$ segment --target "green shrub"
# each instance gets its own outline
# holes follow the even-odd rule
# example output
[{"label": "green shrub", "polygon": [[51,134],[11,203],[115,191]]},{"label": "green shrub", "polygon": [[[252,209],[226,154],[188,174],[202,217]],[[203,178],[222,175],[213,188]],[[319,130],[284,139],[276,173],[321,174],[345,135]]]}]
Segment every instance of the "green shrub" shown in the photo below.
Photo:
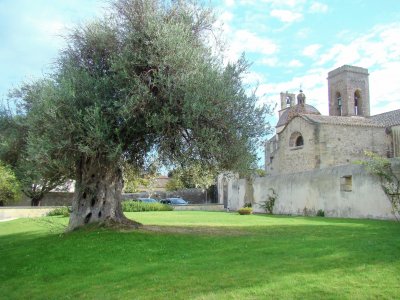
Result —
[{"label": "green shrub", "polygon": [[325,215],[324,210],[320,209],[318,210],[316,215],[320,217],[324,217]]},{"label": "green shrub", "polygon": [[127,200],[129,201],[123,201],[122,204],[122,208],[124,212],[133,212],[152,211],[172,211],[173,207],[169,205],[160,203],[148,203],[137,201],[131,201]]},{"label": "green shrub", "polygon": [[186,188],[185,187],[184,184],[181,179],[176,176],[171,178],[167,181],[166,186],[166,190],[169,191],[175,191]]},{"label": "green shrub", "polygon": [[52,210],[47,213],[47,216],[60,216],[69,217],[70,215],[70,211],[68,207],[66,206],[62,206],[64,207],[59,207]]},{"label": "green shrub", "polygon": [[21,198],[20,185],[13,171],[9,167],[5,166],[0,162],[0,205],[8,204],[19,201]]},{"label": "green shrub", "polygon": [[242,207],[244,208],[240,208],[238,211],[239,214],[242,215],[247,215],[252,214],[253,209],[250,207]]},{"label": "green shrub", "polygon": [[[392,164],[390,160],[375,153],[368,151],[363,152],[369,159],[365,161],[357,161],[356,163],[363,165],[369,173],[374,175],[378,177],[380,181],[381,187],[386,195],[391,204],[392,208],[392,213],[397,221],[400,221],[400,179],[399,175],[394,172],[392,168]],[[399,162],[398,158],[396,158],[395,162]]]},{"label": "green shrub", "polygon": [[264,201],[260,206],[262,208],[269,214],[273,214],[273,211],[275,203],[278,198],[278,196],[274,189],[272,188],[270,188],[271,193],[272,194],[268,195],[268,200]]}]

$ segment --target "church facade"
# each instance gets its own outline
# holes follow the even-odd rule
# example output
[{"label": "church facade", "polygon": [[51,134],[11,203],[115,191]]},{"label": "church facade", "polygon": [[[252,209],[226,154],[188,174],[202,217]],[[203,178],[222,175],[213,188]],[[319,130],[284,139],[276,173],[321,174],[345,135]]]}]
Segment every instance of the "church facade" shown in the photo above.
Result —
[{"label": "church facade", "polygon": [[364,151],[371,151],[388,158],[399,156],[399,140],[400,110],[392,111],[370,117],[370,104],[368,70],[363,68],[345,65],[328,73],[328,94],[329,116],[324,116],[313,106],[306,104],[306,97],[301,90],[297,97],[297,103],[295,103],[295,94],[281,93],[281,107],[275,135],[265,143],[265,165],[267,173],[272,175],[293,173],[314,170],[343,165],[350,164],[358,160],[365,159]]},{"label": "church facade", "polygon": [[[221,174],[218,179],[218,193],[219,201],[228,210],[236,210],[251,202],[254,212],[264,213],[262,204],[273,196],[276,200],[273,210],[274,214],[297,215],[315,215],[322,210],[327,217],[394,219],[391,205],[377,178],[369,173],[360,164],[354,164],[355,161],[366,159],[365,151],[371,151],[385,157],[391,158],[400,156],[400,109],[376,115],[370,116],[370,104],[368,70],[363,68],[345,65],[328,73],[328,94],[329,116],[323,115],[314,107],[306,103],[306,96],[302,91],[297,95],[286,92],[280,94],[281,108],[279,112],[279,119],[276,125],[276,134],[265,143],[265,164],[267,175],[249,180],[235,176]],[[400,175],[400,163],[392,160],[393,170]]]}]

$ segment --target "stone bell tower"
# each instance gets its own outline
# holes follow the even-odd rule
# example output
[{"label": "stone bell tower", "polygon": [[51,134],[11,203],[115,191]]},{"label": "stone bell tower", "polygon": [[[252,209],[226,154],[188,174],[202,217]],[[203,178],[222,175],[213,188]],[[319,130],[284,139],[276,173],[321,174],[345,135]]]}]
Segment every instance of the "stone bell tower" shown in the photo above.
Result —
[{"label": "stone bell tower", "polygon": [[370,116],[370,106],[368,70],[364,68],[346,65],[345,65],[328,73],[329,113],[330,116],[361,116],[365,117]]},{"label": "stone bell tower", "polygon": [[295,104],[295,94],[293,93],[289,93],[287,90],[286,93],[282,92],[280,94],[281,105],[281,109],[279,111],[279,118],[283,113],[283,112],[289,108],[294,106]]}]

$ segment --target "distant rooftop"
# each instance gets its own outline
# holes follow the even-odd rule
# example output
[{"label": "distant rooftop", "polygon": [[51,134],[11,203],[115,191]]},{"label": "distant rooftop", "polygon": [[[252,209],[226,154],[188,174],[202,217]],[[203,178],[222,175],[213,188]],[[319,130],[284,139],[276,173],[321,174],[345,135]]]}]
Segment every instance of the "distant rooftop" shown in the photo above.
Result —
[{"label": "distant rooftop", "polygon": [[377,127],[389,127],[393,126],[400,125],[400,109],[372,116],[368,117],[354,116],[327,116],[311,114],[300,114],[301,117],[306,120],[313,123],[354,126]]},{"label": "distant rooftop", "polygon": [[292,118],[297,115],[304,114],[315,114],[320,115],[320,112],[313,106],[307,104],[301,105],[302,104],[297,104],[285,110],[280,117],[276,126],[277,127],[283,126],[283,125],[287,124],[290,120]]},{"label": "distant rooftop", "polygon": [[387,112],[372,116],[371,116],[367,118],[378,124],[380,124],[386,127],[397,126],[395,125],[400,125],[400,109],[396,110],[395,110]]},{"label": "distant rooftop", "polygon": [[348,117],[350,116],[326,116],[318,115],[302,114],[301,117],[306,120],[313,123],[325,124],[340,125],[356,126],[373,127],[386,127],[382,124],[378,123],[372,119],[356,116]]}]

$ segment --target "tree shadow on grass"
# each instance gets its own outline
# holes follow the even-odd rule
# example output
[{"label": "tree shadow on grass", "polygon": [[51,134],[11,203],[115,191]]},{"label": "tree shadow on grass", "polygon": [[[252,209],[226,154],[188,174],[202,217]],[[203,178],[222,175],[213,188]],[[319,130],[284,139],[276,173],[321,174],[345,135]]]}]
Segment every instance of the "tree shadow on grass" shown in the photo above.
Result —
[{"label": "tree shadow on grass", "polygon": [[[390,298],[395,296],[391,283],[399,279],[399,273],[389,274],[391,270],[400,268],[400,227],[385,223],[359,223],[367,226],[353,226],[351,221],[349,226],[326,225],[264,226],[234,228],[230,234],[224,235],[222,226],[217,232],[187,232],[183,234],[177,231],[159,233],[142,231],[124,232],[111,231],[103,228],[79,231],[63,235],[33,231],[22,232],[0,236],[0,252],[2,257],[0,286],[9,298],[30,298],[34,299],[75,297],[79,298],[192,299],[251,298],[255,299],[269,297],[279,298],[342,297],[372,295]],[[376,294],[386,286],[387,294]],[[385,280],[379,277],[379,272],[386,272]],[[238,231],[247,234],[233,234]]]}]

